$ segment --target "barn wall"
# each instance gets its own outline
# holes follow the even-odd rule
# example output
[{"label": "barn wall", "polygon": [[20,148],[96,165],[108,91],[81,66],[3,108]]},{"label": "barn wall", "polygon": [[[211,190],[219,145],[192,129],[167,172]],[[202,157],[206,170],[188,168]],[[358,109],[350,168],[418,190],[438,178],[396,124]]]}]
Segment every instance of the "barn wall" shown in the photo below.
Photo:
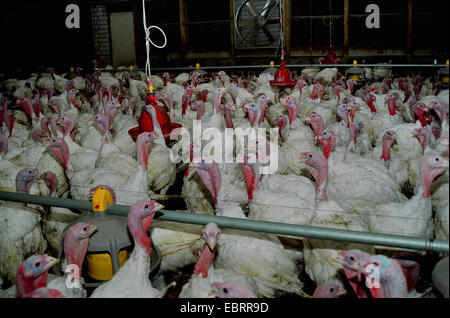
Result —
[{"label": "barn wall", "polygon": [[[142,67],[145,62],[145,41],[143,31],[141,1],[125,1],[119,0],[89,1],[63,0],[57,1],[44,0],[39,1],[0,1],[0,32],[3,57],[0,61],[1,73],[19,68],[35,69],[39,66],[45,67],[52,66],[59,71],[66,71],[69,66],[90,67],[93,58],[98,57],[111,64],[111,39],[108,19],[110,12],[132,11],[134,15],[135,40],[137,64]],[[349,0],[349,41],[348,58],[365,58],[367,62],[384,62],[390,59],[394,62],[405,63],[410,52],[410,62],[428,63],[436,58],[442,63],[448,56],[448,13],[449,1],[429,0]],[[276,49],[234,49],[231,27],[233,12],[232,0],[214,0],[214,8],[209,0],[150,0],[146,2],[148,23],[161,27],[167,35],[168,43],[164,49],[151,48],[152,67],[162,67],[194,65],[198,62],[204,65],[257,64],[267,64],[270,59],[276,59]],[[289,44],[289,63],[311,63],[319,56],[326,54],[330,41],[329,23],[332,23],[331,43],[338,56],[344,55],[343,31],[344,27],[343,6],[344,0],[284,0],[291,3],[291,26]],[[68,29],[64,26],[66,15],[65,8],[68,3],[79,4],[81,11],[81,29]],[[381,10],[381,29],[368,29],[363,25],[366,17],[365,7],[370,3],[378,4]],[[411,51],[407,51],[408,39],[408,1],[412,1],[412,22]],[[185,7],[186,26],[180,25],[180,1]],[[156,43],[162,43],[163,37],[155,30],[151,36]],[[185,27],[186,43],[182,44],[181,27]]]},{"label": "barn wall", "polygon": [[106,5],[97,5],[90,7],[91,12],[91,16],[93,28],[93,36],[94,54],[99,58],[103,60],[108,64],[112,63],[111,54],[110,27],[109,22],[107,9]]}]

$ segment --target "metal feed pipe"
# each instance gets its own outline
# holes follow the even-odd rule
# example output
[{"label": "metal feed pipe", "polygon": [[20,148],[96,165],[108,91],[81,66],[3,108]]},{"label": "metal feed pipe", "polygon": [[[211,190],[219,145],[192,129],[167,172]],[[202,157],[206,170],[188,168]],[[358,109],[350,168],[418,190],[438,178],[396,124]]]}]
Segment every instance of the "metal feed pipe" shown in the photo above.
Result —
[{"label": "metal feed pipe", "polygon": [[[444,64],[358,64],[357,67],[394,67],[417,68],[441,68],[447,66]],[[241,69],[264,68],[270,68],[270,65],[234,65],[230,66],[203,66],[199,68],[203,70],[228,69]],[[354,64],[287,64],[286,67],[291,68],[314,67],[354,67]],[[193,67],[171,67],[167,68],[152,68],[153,71],[172,71],[193,70]],[[112,72],[121,71],[125,70],[111,69],[97,69],[100,71],[108,71]],[[144,69],[138,68],[133,68],[136,70],[144,71]]]},{"label": "metal feed pipe", "polygon": [[[449,242],[442,240],[435,240],[431,241],[424,238],[411,237],[396,235],[342,230],[336,229],[271,222],[237,218],[214,216],[184,212],[178,212],[167,210],[160,210],[155,214],[155,219],[169,221],[204,225],[211,222],[215,223],[220,227],[251,231],[264,232],[276,234],[321,239],[343,241],[365,244],[377,245],[410,249],[449,253]],[[92,202],[88,201],[76,200],[24,194],[20,193],[0,191],[0,200],[19,202],[59,207],[82,210],[93,211]],[[107,206],[106,213],[127,217],[130,206],[113,204]]]}]

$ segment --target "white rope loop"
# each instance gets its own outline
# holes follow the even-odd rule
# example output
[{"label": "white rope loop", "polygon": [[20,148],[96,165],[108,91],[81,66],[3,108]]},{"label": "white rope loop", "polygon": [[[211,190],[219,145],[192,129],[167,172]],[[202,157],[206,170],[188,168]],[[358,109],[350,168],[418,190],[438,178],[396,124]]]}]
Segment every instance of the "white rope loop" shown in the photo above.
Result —
[{"label": "white rope loop", "polygon": [[[165,47],[167,43],[167,38],[165,33],[160,27],[153,25],[147,27],[146,17],[145,2],[147,0],[142,0],[143,14],[143,21],[145,33],[146,45],[146,60],[145,71],[146,75],[149,80],[149,87],[151,83],[150,58],[150,43],[157,48],[161,49]],[[164,40],[164,44],[160,46],[157,45],[151,41],[150,36],[150,30],[153,28],[157,29],[163,34]]]},{"label": "white rope loop", "polygon": [[[146,39],[154,46],[160,49],[164,48],[166,46],[167,42],[167,38],[163,30],[159,27],[155,25],[153,25],[148,28],[147,29],[147,34]],[[164,38],[164,44],[160,46],[156,45],[152,40],[151,42],[150,35],[150,30],[151,28],[155,28],[159,30],[162,34]]]}]

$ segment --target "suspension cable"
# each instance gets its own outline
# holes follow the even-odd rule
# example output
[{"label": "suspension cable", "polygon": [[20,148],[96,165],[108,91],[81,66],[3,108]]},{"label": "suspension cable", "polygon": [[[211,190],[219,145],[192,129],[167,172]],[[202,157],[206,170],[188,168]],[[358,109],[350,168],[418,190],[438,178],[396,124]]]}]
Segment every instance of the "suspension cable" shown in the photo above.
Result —
[{"label": "suspension cable", "polygon": [[[154,46],[161,49],[165,47],[167,43],[167,39],[166,35],[163,30],[159,27],[155,25],[150,25],[152,26],[147,27],[146,14],[145,1],[147,0],[142,0],[143,16],[143,20],[145,36],[146,44],[146,56],[145,73],[148,79],[148,88],[150,93],[154,92],[153,91],[153,87],[151,78],[150,57],[150,43]],[[163,34],[164,40],[164,44],[159,46],[152,42],[150,38],[150,30],[153,28],[157,29]]]}]

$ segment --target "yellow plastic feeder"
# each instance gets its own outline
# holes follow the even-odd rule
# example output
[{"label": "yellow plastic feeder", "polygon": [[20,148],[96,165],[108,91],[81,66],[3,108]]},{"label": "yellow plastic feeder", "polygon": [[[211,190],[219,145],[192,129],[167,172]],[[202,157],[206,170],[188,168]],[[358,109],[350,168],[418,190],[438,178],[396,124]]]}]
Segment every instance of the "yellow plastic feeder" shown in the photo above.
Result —
[{"label": "yellow plastic feeder", "polygon": [[449,60],[446,60],[445,67],[439,69],[437,76],[437,80],[442,82],[442,86],[445,90],[446,89],[449,87]]},{"label": "yellow plastic feeder", "polygon": [[[89,253],[87,256],[88,274],[91,278],[102,281],[110,280],[114,274],[113,269],[113,265],[110,253]],[[94,213],[104,213],[108,205],[114,203],[113,200],[112,195],[107,189],[103,187],[99,187],[94,194],[92,201]],[[124,249],[118,252],[119,266],[121,267],[125,262],[128,258],[128,252]]]},{"label": "yellow plastic feeder", "polygon": [[[107,206],[114,203],[112,194],[103,186],[99,186],[94,194],[92,198],[92,207],[95,212],[86,212],[66,228],[66,229],[79,222],[91,222],[99,228],[90,238],[86,255],[87,263],[87,275],[91,280],[100,281],[95,283],[90,283],[90,287],[96,287],[103,281],[110,280],[113,276],[128,259],[128,249],[132,248],[133,242],[127,228],[127,219],[123,217],[112,215],[106,213]],[[60,248],[61,254],[64,248]]]},{"label": "yellow plastic feeder", "polygon": [[350,68],[346,70],[345,77],[353,80],[358,83],[358,82],[362,80],[364,76],[364,73],[362,69],[357,66],[358,64],[356,58],[353,62],[353,67]]}]

